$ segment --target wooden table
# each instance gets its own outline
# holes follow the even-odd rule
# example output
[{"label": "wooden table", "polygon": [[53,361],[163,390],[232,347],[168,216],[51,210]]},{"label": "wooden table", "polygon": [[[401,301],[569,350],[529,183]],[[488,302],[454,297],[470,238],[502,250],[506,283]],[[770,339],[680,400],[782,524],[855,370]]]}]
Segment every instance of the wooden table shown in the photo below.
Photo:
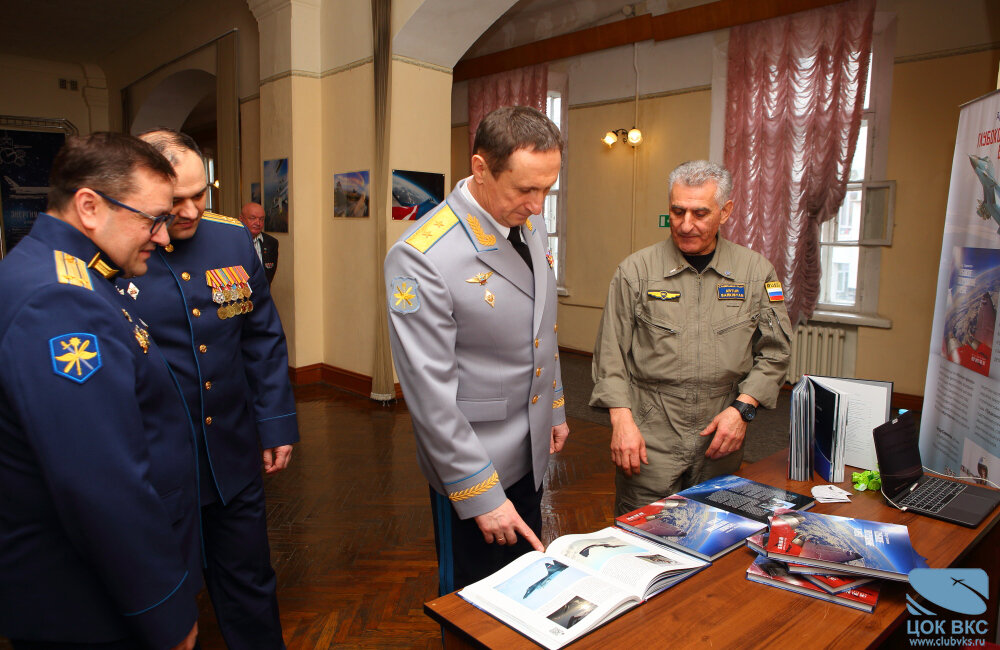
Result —
[{"label": "wooden table", "polygon": [[[869,613],[747,581],[744,573],[755,555],[748,549],[738,549],[716,560],[713,565],[575,642],[572,648],[608,648],[638,643],[645,647],[769,648],[834,646],[851,649],[878,646],[891,638],[894,643],[906,639],[906,583],[884,581],[876,611]],[[974,530],[887,507],[879,493],[854,493],[851,503],[815,504],[814,512],[908,525],[912,546],[935,568],[960,566],[985,569],[990,577],[990,607],[985,615],[991,624],[987,640],[996,640],[998,591],[1000,578],[1000,507]],[[452,593],[425,603],[424,612],[441,624],[446,648],[478,647],[501,648],[532,646],[533,642]],[[786,480],[787,449],[742,469],[740,476],[807,495],[815,483]],[[848,482],[840,486],[851,490]]]}]

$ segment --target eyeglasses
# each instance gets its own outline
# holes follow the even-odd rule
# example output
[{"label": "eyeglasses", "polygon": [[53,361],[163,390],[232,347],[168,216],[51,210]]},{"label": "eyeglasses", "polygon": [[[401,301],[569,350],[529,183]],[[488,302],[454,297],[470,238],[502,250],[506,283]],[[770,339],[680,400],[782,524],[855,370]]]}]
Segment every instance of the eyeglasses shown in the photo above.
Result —
[{"label": "eyeglasses", "polygon": [[97,194],[113,205],[123,208],[151,220],[150,234],[156,234],[162,225],[170,226],[174,222],[176,215],[169,213],[158,216],[154,216],[125,204],[107,195],[99,190],[90,188]]}]

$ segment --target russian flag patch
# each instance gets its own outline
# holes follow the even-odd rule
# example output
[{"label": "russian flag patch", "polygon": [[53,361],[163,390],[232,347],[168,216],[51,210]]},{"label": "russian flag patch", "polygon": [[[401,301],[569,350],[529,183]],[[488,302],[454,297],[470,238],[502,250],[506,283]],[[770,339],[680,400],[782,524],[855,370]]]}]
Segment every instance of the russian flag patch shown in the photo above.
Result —
[{"label": "russian flag patch", "polygon": [[767,282],[765,286],[770,302],[774,302],[783,301],[784,299],[781,283],[776,281],[774,282]]}]

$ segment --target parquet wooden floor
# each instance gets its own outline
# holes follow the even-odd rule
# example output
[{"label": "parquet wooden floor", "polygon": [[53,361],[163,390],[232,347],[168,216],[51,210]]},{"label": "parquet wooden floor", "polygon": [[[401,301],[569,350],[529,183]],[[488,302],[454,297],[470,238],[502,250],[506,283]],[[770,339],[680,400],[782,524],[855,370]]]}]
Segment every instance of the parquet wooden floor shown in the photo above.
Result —
[{"label": "parquet wooden floor", "polygon": [[[295,448],[290,468],[265,480],[272,559],[278,578],[278,592],[286,643],[290,650],[337,648],[441,648],[440,629],[421,611],[424,602],[437,596],[436,564],[427,484],[417,466],[410,419],[403,402],[385,406],[320,383],[296,388],[301,441]],[[571,436],[565,450],[551,460],[543,509],[546,542],[564,533],[593,531],[610,523],[613,506],[613,477],[608,448],[611,433],[605,426],[571,419]],[[224,649],[207,594],[201,594],[200,639],[203,650]],[[10,646],[0,638],[0,649]]]}]

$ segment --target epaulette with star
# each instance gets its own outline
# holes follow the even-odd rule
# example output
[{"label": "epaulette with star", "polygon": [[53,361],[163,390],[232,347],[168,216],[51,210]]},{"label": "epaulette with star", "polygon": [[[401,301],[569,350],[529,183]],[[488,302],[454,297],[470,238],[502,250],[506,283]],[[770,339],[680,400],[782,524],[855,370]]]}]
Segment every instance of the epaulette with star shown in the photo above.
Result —
[{"label": "epaulette with star", "polygon": [[222,223],[234,226],[244,227],[243,223],[237,219],[229,217],[208,211],[203,212],[202,219],[218,223]]},{"label": "epaulette with star", "polygon": [[459,222],[458,218],[449,206],[445,205],[442,209],[433,215],[404,241],[422,253],[426,253],[433,245]]},{"label": "epaulette with star", "polygon": [[93,290],[93,286],[91,281],[86,262],[72,255],[58,250],[54,250],[55,264],[56,275],[59,283],[77,286],[91,290]]}]

